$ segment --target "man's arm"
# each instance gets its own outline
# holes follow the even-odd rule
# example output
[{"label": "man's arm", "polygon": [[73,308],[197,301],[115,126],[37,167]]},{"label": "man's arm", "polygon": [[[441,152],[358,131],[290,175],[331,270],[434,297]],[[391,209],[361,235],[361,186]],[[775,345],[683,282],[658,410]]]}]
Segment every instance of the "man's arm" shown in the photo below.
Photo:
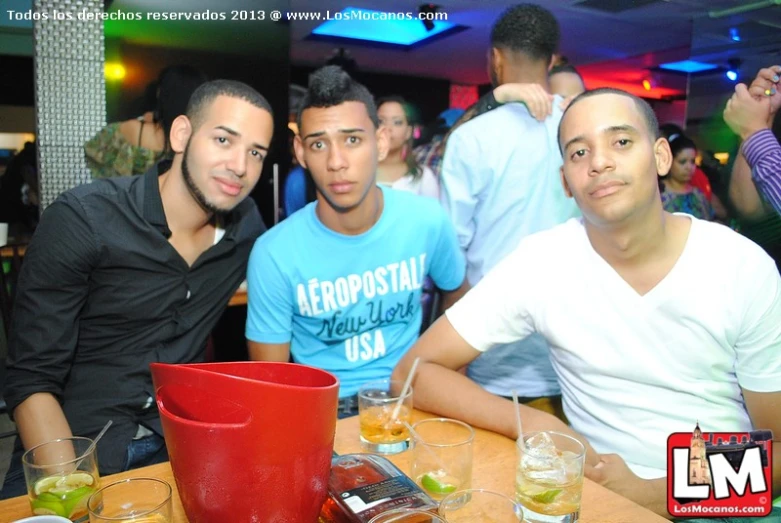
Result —
[{"label": "man's arm", "polygon": [[667,478],[662,478],[646,480],[640,478],[632,472],[621,457],[616,454],[602,454],[596,467],[586,466],[584,475],[589,479],[605,487],[667,519],[672,519],[667,509]]},{"label": "man's arm", "polygon": [[288,362],[290,358],[290,343],[263,343],[248,341],[248,345],[249,359],[252,361],[265,361]]},{"label": "man's arm", "polygon": [[742,150],[748,164],[752,169],[753,179],[762,194],[777,212],[781,215],[781,146],[770,130],[766,129],[752,135],[743,143]]},{"label": "man's arm", "polygon": [[78,344],[79,316],[89,293],[89,277],[98,256],[96,238],[79,201],[67,192],[47,208],[25,256],[20,275],[9,339],[8,368],[4,394],[25,448],[55,439],[73,436],[59,402]]},{"label": "man's arm", "polygon": [[13,410],[14,417],[24,448],[28,449],[45,442],[63,438],[67,438],[73,435],[58,400],[51,393],[45,392],[35,393],[28,397]]},{"label": "man's arm", "polygon": [[440,185],[440,201],[456,231],[458,243],[465,253],[471,244],[476,230],[475,213],[484,184],[481,180],[481,162],[476,160],[481,157],[478,142],[465,135],[463,126],[449,138],[446,147],[442,165]]},{"label": "man's arm", "polygon": [[[413,383],[415,408],[443,416],[463,420],[471,425],[499,433],[514,439],[518,436],[513,402],[493,395],[456,370],[468,364],[480,355],[480,351],[469,345],[458,333],[445,314],[441,317],[425,332],[414,346],[402,359],[393,371],[392,380],[405,381],[413,361],[419,356],[420,360]],[[588,461],[594,465],[599,461],[597,455],[583,437],[577,434],[555,416],[524,405],[519,405],[524,431],[554,430],[577,437],[588,449]]]},{"label": "man's arm", "polygon": [[751,169],[740,151],[733,165],[729,188],[729,196],[730,200],[741,216],[750,220],[756,220],[763,217],[766,213],[763,203],[752,177]]},{"label": "man's arm", "polygon": [[[781,168],[781,146],[770,131],[775,106],[771,102],[771,97],[760,94],[756,96],[745,84],[738,84],[733,95],[727,103],[723,116],[725,121],[733,131],[743,139],[742,153],[752,170],[753,179],[764,196],[777,212],[781,213],[781,176],[778,172]],[[752,90],[757,88],[752,83]]]},{"label": "man's arm", "polygon": [[767,429],[773,431],[773,454],[772,458],[773,468],[772,473],[773,497],[781,496],[781,414],[781,391],[773,392],[755,392],[743,388],[742,391],[745,404],[755,430],[762,430]]},{"label": "man's arm", "polygon": [[275,248],[267,243],[267,236],[261,236],[256,242],[252,250],[248,264],[247,275],[247,284],[248,302],[245,334],[247,341],[249,359],[253,361],[275,361],[286,362],[290,360],[290,343],[292,335],[293,305],[289,283],[277,260],[271,254]]}]

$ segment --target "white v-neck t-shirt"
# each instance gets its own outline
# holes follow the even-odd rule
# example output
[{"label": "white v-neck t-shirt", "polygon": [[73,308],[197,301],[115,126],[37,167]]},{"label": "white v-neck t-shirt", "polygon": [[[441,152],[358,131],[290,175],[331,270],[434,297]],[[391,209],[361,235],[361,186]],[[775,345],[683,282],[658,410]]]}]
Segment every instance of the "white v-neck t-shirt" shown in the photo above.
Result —
[{"label": "white v-neck t-shirt", "polygon": [[740,388],[761,392],[781,391],[781,279],[773,260],[756,244],[724,226],[692,218],[692,226],[683,252],[669,274],[647,294],[640,296],[591,246],[581,219],[573,219],[552,229],[528,237],[463,298],[445,313],[461,337],[481,352],[496,345],[517,341],[536,331],[544,335],[551,347],[551,360],[561,384],[564,410],[573,428],[585,436],[599,453],[618,453],[637,475],[648,480],[666,475],[666,441],[671,432],[690,432],[698,421],[703,431],[752,431]]}]

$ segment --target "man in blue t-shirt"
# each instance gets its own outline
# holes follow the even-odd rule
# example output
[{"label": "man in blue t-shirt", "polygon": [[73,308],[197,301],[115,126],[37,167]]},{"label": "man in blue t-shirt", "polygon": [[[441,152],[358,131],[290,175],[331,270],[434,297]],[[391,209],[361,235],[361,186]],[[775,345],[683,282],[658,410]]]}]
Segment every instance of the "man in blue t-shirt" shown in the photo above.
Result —
[{"label": "man in blue t-shirt", "polygon": [[246,330],[251,360],[288,361],[291,352],[295,361],[332,371],[340,380],[341,415],[356,413],[354,397],[362,383],[389,378],[393,367],[417,339],[421,324],[421,292],[424,279],[428,275],[443,292],[442,309],[446,308],[466,292],[465,263],[452,224],[436,201],[404,192],[376,186],[377,163],[387,154],[388,142],[387,128],[379,128],[376,107],[369,91],[336,66],[325,67],[314,73],[298,114],[299,133],[294,144],[299,164],[310,171],[317,190],[317,199],[263,235],[253,248],[248,267],[248,316]]}]

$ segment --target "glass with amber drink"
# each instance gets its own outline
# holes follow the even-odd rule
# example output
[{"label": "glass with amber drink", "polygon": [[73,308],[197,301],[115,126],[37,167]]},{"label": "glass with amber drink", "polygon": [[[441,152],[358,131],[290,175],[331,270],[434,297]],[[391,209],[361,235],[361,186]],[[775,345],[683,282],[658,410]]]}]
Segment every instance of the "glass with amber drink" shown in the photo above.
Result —
[{"label": "glass with amber drink", "polygon": [[360,438],[363,448],[371,452],[382,454],[392,454],[404,451],[408,448],[410,436],[408,426],[411,420],[413,391],[411,386],[402,399],[401,394],[403,383],[390,380],[382,380],[364,384],[359,390],[358,398],[359,408]]}]

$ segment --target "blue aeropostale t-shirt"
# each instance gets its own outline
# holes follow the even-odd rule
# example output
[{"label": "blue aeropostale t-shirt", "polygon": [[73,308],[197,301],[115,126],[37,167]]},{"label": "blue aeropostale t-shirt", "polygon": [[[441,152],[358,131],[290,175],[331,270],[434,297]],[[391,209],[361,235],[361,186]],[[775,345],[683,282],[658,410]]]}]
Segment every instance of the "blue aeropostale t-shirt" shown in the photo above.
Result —
[{"label": "blue aeropostale t-shirt", "polygon": [[336,233],[322,224],[315,212],[317,202],[311,203],[270,230],[257,240],[251,254],[248,269],[248,313],[246,333],[247,340],[263,343],[291,343],[291,352],[296,362],[322,368],[335,374],[340,379],[340,397],[353,396],[365,382],[388,378],[398,361],[417,339],[421,325],[421,292],[424,279],[429,274],[439,289],[456,290],[465,279],[465,262],[449,219],[436,201],[406,192],[383,188],[384,207],[378,222],[364,234],[352,236]]}]

